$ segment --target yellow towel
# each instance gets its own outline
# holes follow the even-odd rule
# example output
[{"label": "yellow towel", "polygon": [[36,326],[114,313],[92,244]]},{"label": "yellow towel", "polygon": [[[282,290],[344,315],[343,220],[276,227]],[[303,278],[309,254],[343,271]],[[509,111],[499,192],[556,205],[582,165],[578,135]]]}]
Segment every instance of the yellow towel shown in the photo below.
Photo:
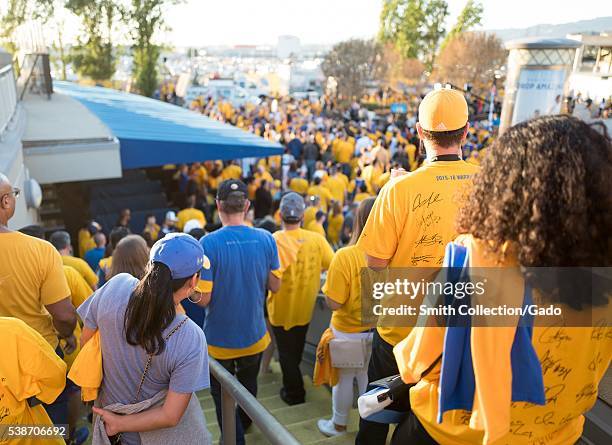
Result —
[{"label": "yellow towel", "polygon": [[322,335],[316,351],[316,360],[313,378],[313,384],[317,386],[324,384],[334,387],[338,382],[338,370],[331,365],[331,358],[329,346],[330,341],[334,338],[333,333],[329,327]]},{"label": "yellow towel", "polygon": [[84,402],[96,400],[99,388],[101,385],[103,377],[102,358],[100,332],[96,331],[92,338],[84,345],[75,360],[68,374],[68,378],[81,388],[81,397]]}]

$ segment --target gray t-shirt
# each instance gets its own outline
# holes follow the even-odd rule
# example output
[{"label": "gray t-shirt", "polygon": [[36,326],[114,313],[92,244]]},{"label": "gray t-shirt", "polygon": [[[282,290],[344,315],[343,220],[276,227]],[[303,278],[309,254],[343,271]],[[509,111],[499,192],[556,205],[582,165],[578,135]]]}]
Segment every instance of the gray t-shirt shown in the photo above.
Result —
[{"label": "gray t-shirt", "polygon": [[[131,295],[139,281],[132,276],[126,273],[115,276],[110,280],[79,307],[77,311],[87,328],[100,330],[103,362],[103,383],[98,397],[102,407],[113,403],[132,404],[134,400],[146,363],[148,355],[142,347],[129,345],[126,340],[124,326],[125,311]],[[191,393],[210,387],[207,345],[204,333],[193,321],[189,320],[170,337],[163,352],[153,357],[150,368],[144,381],[138,401],[146,400],[162,390],[169,390],[180,393]],[[130,444],[140,444],[138,434],[122,434],[122,440]],[[178,314],[163,334],[163,338],[187,316]]]}]

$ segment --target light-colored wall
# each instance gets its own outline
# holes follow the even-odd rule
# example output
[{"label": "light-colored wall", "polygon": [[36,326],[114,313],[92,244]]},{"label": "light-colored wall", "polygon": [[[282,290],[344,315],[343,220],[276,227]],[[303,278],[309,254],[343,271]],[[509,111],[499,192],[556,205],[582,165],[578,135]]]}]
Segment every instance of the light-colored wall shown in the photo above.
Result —
[{"label": "light-colored wall", "polygon": [[31,173],[41,185],[60,182],[85,181],[108,178],[121,177],[122,173],[119,146],[119,141],[115,138],[109,141],[93,143],[30,147],[24,149],[25,162]]}]

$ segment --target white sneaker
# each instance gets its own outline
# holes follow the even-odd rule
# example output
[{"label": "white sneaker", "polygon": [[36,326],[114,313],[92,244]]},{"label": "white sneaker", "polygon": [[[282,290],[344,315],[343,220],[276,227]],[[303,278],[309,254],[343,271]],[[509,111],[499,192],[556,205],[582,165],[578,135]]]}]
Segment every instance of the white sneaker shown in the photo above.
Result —
[{"label": "white sneaker", "polygon": [[347,431],[340,431],[336,430],[334,423],[330,420],[324,419],[319,419],[317,423],[318,428],[320,432],[324,435],[328,437],[338,436],[341,435],[346,434]]}]

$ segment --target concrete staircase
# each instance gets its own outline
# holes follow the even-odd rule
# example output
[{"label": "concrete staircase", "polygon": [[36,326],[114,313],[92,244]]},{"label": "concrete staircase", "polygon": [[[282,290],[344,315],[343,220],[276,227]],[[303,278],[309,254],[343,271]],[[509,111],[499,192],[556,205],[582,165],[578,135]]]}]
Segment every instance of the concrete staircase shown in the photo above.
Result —
[{"label": "concrete staircase", "polygon": [[[289,406],[280,399],[279,393],[281,386],[281,375],[279,366],[277,362],[271,364],[273,372],[269,374],[260,375],[257,400],[267,409],[303,444],[353,445],[358,427],[359,417],[356,408],[351,411],[347,434],[331,438],[327,438],[318,431],[317,424],[318,418],[331,418],[331,393],[327,387],[314,387],[309,376],[304,377],[306,392],[306,403],[299,405]],[[205,414],[209,430],[213,437],[213,443],[217,444],[220,437],[220,430],[216,419],[214,403],[208,389],[197,394]],[[261,445],[269,443],[255,425],[251,425],[245,436],[247,445]]]}]

